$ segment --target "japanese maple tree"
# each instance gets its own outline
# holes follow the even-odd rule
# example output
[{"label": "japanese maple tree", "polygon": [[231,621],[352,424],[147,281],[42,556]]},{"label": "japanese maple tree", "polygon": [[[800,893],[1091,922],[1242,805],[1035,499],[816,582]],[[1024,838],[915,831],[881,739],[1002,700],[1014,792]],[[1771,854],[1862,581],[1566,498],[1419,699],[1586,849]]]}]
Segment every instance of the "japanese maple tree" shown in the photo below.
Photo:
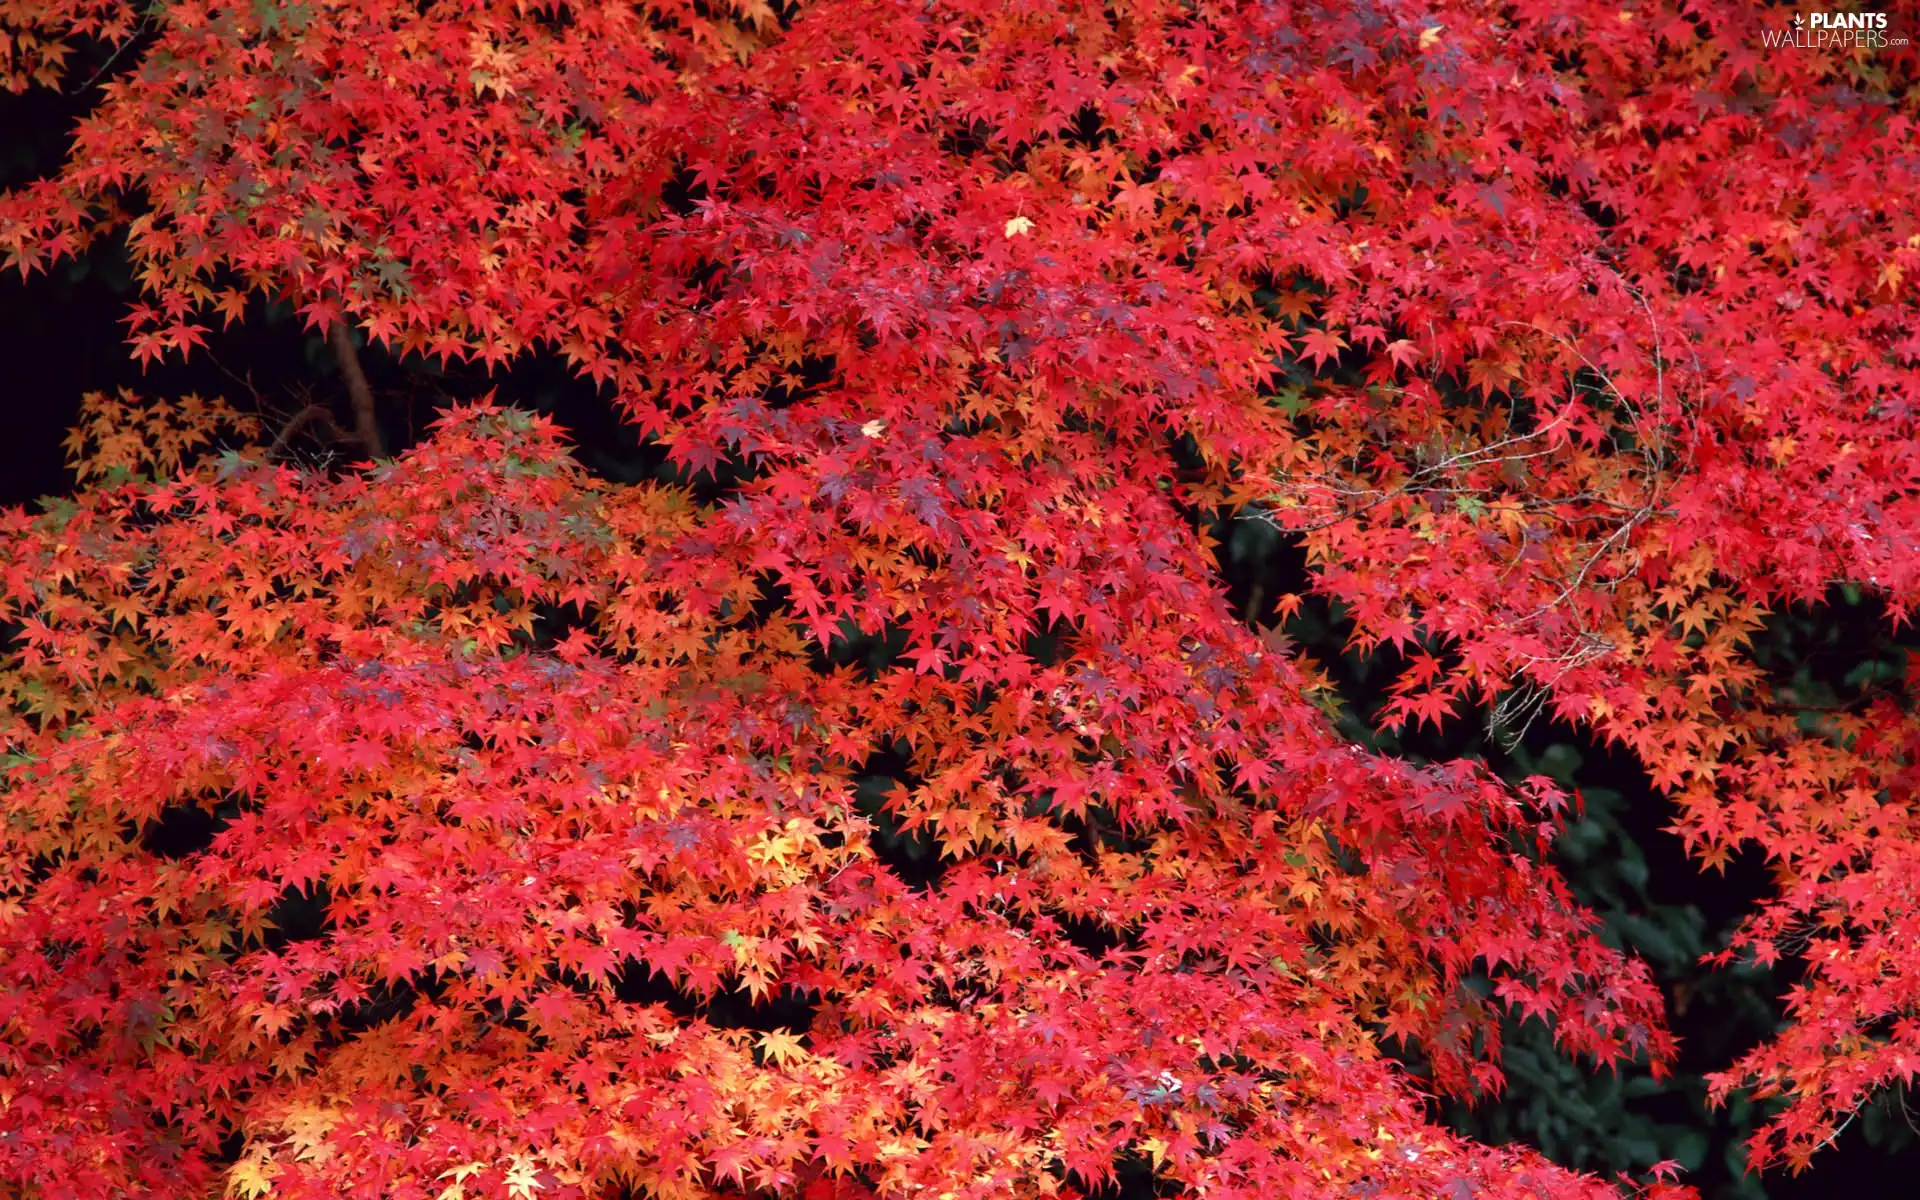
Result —
[{"label": "japanese maple tree", "polygon": [[[563,357],[670,459],[674,480],[622,486],[589,476],[550,423],[496,403],[450,407],[428,437],[392,457],[362,380],[351,435],[368,461],[335,471],[287,460],[288,433],[218,402],[94,397],[70,444],[83,489],[41,512],[0,514],[6,798],[0,844],[0,1187],[24,1197],[982,1197],[1086,1192],[1135,1157],[1173,1194],[1239,1197],[1611,1195],[1612,1185],[1448,1134],[1388,1045],[1415,1045],[1441,1089],[1497,1087],[1502,1014],[1542,1016],[1567,1050],[1604,1063],[1674,1052],[1645,966],[1605,946],[1545,855],[1569,800],[1541,779],[1511,788],[1470,762],[1417,765],[1357,748],[1325,716],[1326,682],[1230,610],[1195,514],[1237,506],[1300,539],[1318,591],[1346,606],[1360,646],[1404,652],[1389,722],[1548,711],[1638,755],[1705,863],[1760,845],[1779,884],[1730,953],[1805,958],[1785,1032],[1717,1079],[1786,1101],[1754,1143],[1758,1161],[1800,1163],[1874,1090],[1920,1067],[1920,835],[1912,805],[1918,726],[1901,692],[1815,719],[1756,669],[1747,642],[1769,610],[1854,580],[1903,620],[1920,589],[1913,58],[1901,46],[1768,50],[1746,3],[829,0],[817,4],[0,0],[0,71],[12,87],[69,85],[74,47],[120,47],[63,168],[0,199],[0,249],[22,274],[121,236],[140,279],[131,352],[190,354],[260,297],[289,302],[336,343],[497,365],[534,352]],[[938,869],[903,875],[889,845],[930,839]],[[878,805],[859,784],[883,756],[905,763]],[[726,1017],[728,998],[799,1016],[773,1024]],[[856,669],[843,649],[871,637],[890,650]]]}]

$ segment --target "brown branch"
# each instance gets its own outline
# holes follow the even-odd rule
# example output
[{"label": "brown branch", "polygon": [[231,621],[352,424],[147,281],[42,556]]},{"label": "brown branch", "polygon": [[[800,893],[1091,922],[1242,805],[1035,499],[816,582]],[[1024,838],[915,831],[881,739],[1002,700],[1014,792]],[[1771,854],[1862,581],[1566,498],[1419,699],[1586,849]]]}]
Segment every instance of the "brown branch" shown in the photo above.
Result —
[{"label": "brown branch", "polygon": [[354,438],[371,459],[385,457],[386,452],[378,425],[375,397],[361,368],[350,330],[344,321],[337,321],[330,327],[329,338],[339,368],[347,383],[354,419]]},{"label": "brown branch", "polygon": [[269,461],[279,456],[298,433],[309,424],[319,423],[331,439],[338,441],[359,441],[358,437],[340,429],[331,412],[323,405],[314,403],[308,405],[293,416],[281,430],[267,450],[267,457]]}]

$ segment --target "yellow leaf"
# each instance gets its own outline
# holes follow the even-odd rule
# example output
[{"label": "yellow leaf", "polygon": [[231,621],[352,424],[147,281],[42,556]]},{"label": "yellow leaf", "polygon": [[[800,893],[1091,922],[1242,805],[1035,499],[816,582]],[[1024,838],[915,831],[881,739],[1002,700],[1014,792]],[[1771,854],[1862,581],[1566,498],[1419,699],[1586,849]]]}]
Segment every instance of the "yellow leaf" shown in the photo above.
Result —
[{"label": "yellow leaf", "polygon": [[271,1163],[260,1153],[253,1153],[235,1163],[228,1171],[226,1194],[249,1200],[266,1195],[272,1189],[272,1180],[278,1172],[277,1166]]},{"label": "yellow leaf", "polygon": [[759,1048],[767,1059],[783,1066],[806,1058],[806,1051],[796,1036],[784,1030],[776,1030],[764,1034],[759,1041]]},{"label": "yellow leaf", "polygon": [[516,1156],[512,1161],[505,1179],[509,1196],[516,1200],[530,1200],[534,1192],[540,1189],[537,1170],[531,1159],[524,1156]]}]

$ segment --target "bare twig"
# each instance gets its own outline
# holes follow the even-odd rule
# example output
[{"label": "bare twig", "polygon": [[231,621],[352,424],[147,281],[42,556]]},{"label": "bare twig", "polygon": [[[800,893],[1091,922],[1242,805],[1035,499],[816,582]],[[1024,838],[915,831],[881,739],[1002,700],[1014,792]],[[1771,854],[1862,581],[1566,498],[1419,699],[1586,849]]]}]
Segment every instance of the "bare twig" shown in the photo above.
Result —
[{"label": "bare twig", "polygon": [[279,456],[297,434],[309,424],[316,424],[322,427],[333,441],[359,441],[358,436],[340,429],[331,412],[324,406],[317,403],[311,403],[297,413],[287,422],[268,449],[266,455],[269,461]]},{"label": "bare twig", "polygon": [[76,95],[92,88],[115,67],[123,54],[150,31],[148,17],[143,16],[138,24],[114,50],[105,62],[82,84],[72,94]]}]

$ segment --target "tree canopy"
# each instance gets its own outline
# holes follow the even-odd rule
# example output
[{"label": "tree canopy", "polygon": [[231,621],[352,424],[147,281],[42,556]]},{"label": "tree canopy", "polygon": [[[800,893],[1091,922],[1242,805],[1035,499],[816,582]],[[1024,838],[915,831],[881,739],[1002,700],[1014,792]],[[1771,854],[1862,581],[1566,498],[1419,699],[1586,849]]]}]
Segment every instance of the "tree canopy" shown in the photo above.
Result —
[{"label": "tree canopy", "polygon": [[[1479,707],[1506,730],[1545,714],[1643,762],[1702,862],[1761,847],[1776,884],[1723,957],[1803,961],[1782,1032],[1715,1079],[1785,1103],[1754,1138],[1755,1162],[1799,1164],[1871,1095],[1920,1066],[1920,847],[1911,764],[1919,733],[1902,680],[1837,711],[1812,711],[1755,656],[1766,614],[1855,583],[1903,624],[1920,589],[1913,56],[1903,36],[1778,44],[1790,16],[1738,3],[826,0],[816,4],[0,0],[0,78],[98,91],[60,170],[0,196],[0,252],[22,274],[122,237],[141,286],[128,341],[138,359],[197,353],[212,329],[282,300],[336,345],[493,366],[550,354],[599,387],[665,466],[640,483],[592,476],[550,422],[494,401],[456,405],[404,450],[363,378],[335,438],[366,461],[327,465],[288,452],[298,429],[200,398],[93,397],[70,443],[83,489],[39,512],[0,512],[6,820],[0,828],[0,1181],[26,1197],[165,1196],[977,1198],[1085,1193],[1141,1160],[1169,1194],[1222,1197],[1615,1195],[1614,1185],[1445,1131],[1392,1047],[1415,1046],[1440,1090],[1497,1088],[1502,1014],[1541,1016],[1565,1049],[1604,1064],[1675,1053],[1647,967],[1603,940],[1547,855],[1572,799],[1543,776],[1510,786],[1473,761],[1413,762],[1360,747],[1330,720],[1327,678],[1230,607],[1202,527],[1220,509],[1253,515],[1302,547],[1313,593],[1345,607],[1356,646],[1405,658],[1382,723],[1421,726]],[[116,47],[95,80],[68,78],[71,55]]]}]

